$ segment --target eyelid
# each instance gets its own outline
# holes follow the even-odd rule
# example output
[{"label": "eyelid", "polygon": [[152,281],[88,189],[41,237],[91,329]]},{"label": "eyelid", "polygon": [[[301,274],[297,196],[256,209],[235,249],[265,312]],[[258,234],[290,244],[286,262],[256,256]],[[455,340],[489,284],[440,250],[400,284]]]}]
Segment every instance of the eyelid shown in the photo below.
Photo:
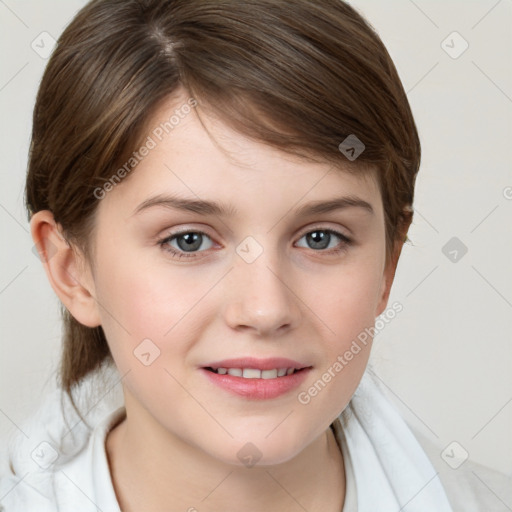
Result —
[{"label": "eyelid", "polygon": [[197,233],[205,235],[213,241],[216,239],[211,235],[206,227],[197,227],[187,226],[183,228],[180,228],[176,231],[172,231],[172,228],[168,228],[163,230],[163,234],[159,234],[155,236],[155,241],[161,241],[170,238],[189,233]]},{"label": "eyelid", "polygon": [[[298,239],[299,239],[313,231],[318,230],[329,231],[334,233],[348,240],[352,240],[351,235],[345,233],[338,227],[334,228],[326,225],[320,222],[316,225],[308,226],[299,231]],[[208,236],[214,242],[214,237],[207,232],[204,228],[195,228],[191,226],[180,229],[175,232],[169,232],[162,236],[157,236],[157,239],[161,241],[161,240],[173,237],[192,232],[197,233]]]},{"label": "eyelid", "polygon": [[304,236],[316,230],[329,232],[333,233],[341,238],[343,242],[348,243],[352,243],[355,241],[347,228],[348,234],[340,227],[332,227],[320,222],[316,226],[315,224],[308,226],[299,232],[300,234],[297,239],[298,240]]},{"label": "eyelid", "polygon": [[[205,236],[212,241],[213,246],[218,245],[213,238],[204,230],[187,227],[175,232],[169,233],[162,238],[158,238],[158,245],[164,250],[177,258],[192,258],[194,259],[201,258],[201,253],[208,254],[209,250],[193,252],[188,252],[177,249],[170,245],[170,239],[174,239],[184,234],[195,233]],[[324,231],[333,234],[340,239],[340,243],[336,248],[332,248],[328,250],[313,251],[313,253],[317,252],[321,254],[337,254],[345,252],[349,246],[353,245],[354,241],[352,237],[345,234],[338,228],[327,227],[321,224],[306,227],[298,237],[296,242],[305,236],[315,231]]]}]

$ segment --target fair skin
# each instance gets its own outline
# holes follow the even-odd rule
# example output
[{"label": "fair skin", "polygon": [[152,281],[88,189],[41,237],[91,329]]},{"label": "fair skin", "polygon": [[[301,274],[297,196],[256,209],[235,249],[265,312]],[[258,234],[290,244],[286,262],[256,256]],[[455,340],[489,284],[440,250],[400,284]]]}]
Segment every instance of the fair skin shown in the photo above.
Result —
[{"label": "fair skin", "polygon": [[[127,418],[108,434],[106,446],[114,486],[122,511],[229,511],[341,511],[345,493],[344,462],[329,425],[347,405],[366,368],[371,342],[306,405],[297,401],[299,392],[309,389],[350,346],[351,342],[385,310],[400,249],[392,263],[386,266],[384,215],[381,196],[375,179],[348,174],[327,164],[305,161],[235,133],[220,121],[202,114],[207,127],[224,152],[211,140],[193,110],[139,163],[136,169],[99,202],[93,239],[93,267],[64,242],[49,210],[36,213],[31,220],[32,235],[41,247],[56,246],[55,254],[44,263],[50,283],[68,310],[85,326],[102,326],[122,379]],[[300,387],[275,398],[260,400],[239,396],[211,384],[201,368],[209,362],[244,356],[261,358],[284,357],[306,363],[310,370]],[[179,210],[159,204],[135,212],[148,198],[169,195],[214,201],[236,208],[237,213],[224,216]],[[358,205],[300,217],[295,211],[307,203],[347,196],[369,203],[373,212]],[[189,98],[184,94],[164,103],[148,126],[158,126]],[[142,364],[133,352],[145,338],[159,348],[161,354],[149,365]],[[249,264],[235,249],[248,236],[257,241],[263,252]],[[189,253],[183,237],[157,243],[179,231],[204,233],[200,246]],[[248,468],[236,454],[249,442],[262,454],[256,465]],[[321,250],[309,234],[331,229],[353,240],[349,245],[333,233]],[[170,246],[186,256],[179,258],[164,249]]]}]

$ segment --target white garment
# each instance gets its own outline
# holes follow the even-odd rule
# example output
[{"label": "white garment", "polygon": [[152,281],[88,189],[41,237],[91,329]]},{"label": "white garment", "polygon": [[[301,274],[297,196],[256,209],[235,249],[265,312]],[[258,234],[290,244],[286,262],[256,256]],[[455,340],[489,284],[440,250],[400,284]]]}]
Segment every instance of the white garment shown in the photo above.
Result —
[{"label": "white garment", "polygon": [[[105,374],[97,372],[84,381],[80,394],[82,401],[81,410],[90,412],[85,416],[92,429],[86,427],[76,416],[65,396],[68,426],[64,423],[60,406],[60,395],[58,391],[48,398],[40,410],[22,428],[28,437],[20,433],[11,442],[9,453],[16,476],[5,466],[0,481],[0,511],[13,512],[120,512],[109,470],[105,447],[106,435],[125,415],[121,394],[103,394],[118,377],[116,369],[107,369]],[[347,409],[331,426],[344,457],[346,477],[346,494],[343,512],[417,512],[500,511],[511,510],[505,504],[488,500],[479,504],[464,501],[468,483],[460,482],[460,490],[452,491],[452,496],[459,496],[461,501],[452,502],[457,508],[450,506],[436,470],[410,429],[376,384],[370,373],[366,372]],[[106,376],[108,381],[96,382]]]}]

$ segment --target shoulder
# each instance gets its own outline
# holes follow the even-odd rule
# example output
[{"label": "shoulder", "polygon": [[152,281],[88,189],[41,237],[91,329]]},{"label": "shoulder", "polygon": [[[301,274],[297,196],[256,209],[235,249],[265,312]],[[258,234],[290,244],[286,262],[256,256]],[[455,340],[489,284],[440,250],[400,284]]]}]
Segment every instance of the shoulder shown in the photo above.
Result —
[{"label": "shoulder", "polygon": [[[0,512],[53,512],[59,510],[98,510],[91,499],[98,484],[98,478],[105,478],[104,447],[104,436],[112,421],[117,421],[122,411],[122,393],[104,393],[105,387],[93,382],[98,376],[94,375],[84,381],[77,392],[76,399],[82,411],[86,411],[87,423],[83,422],[70,405],[68,398],[59,389],[45,396],[38,409],[21,424],[21,428],[11,433],[5,451],[0,454]],[[113,505],[107,510],[120,510]],[[103,393],[98,400],[97,393]]]},{"label": "shoulder", "polygon": [[[0,472],[0,512],[52,512],[74,510],[82,512],[101,510],[105,512],[119,512],[119,508],[112,485],[105,450],[105,436],[109,429],[124,416],[124,406],[111,412],[96,425],[87,438],[80,443],[80,448],[72,451],[65,449],[53,438],[39,443],[29,452],[24,446],[19,452],[20,442],[16,439],[9,444],[7,457],[2,458]],[[33,429],[30,439],[35,440]],[[45,435],[45,429],[41,428],[40,433]]]},{"label": "shoulder", "polygon": [[437,472],[451,505],[455,511],[463,510],[465,512],[504,512],[512,510],[512,477],[494,470],[469,459],[463,460],[467,455],[463,448],[457,444],[445,447],[439,445],[409,425],[409,427],[422,447]]},{"label": "shoulder", "polygon": [[18,432],[10,437],[5,451],[0,459],[0,512],[37,511],[46,512],[55,511],[53,491],[54,485],[52,471],[44,466],[50,461],[52,447],[49,442],[29,443],[31,440],[38,439],[38,433],[43,432],[41,427],[38,431],[33,424],[29,434],[25,433],[28,437],[24,437],[24,433]]}]

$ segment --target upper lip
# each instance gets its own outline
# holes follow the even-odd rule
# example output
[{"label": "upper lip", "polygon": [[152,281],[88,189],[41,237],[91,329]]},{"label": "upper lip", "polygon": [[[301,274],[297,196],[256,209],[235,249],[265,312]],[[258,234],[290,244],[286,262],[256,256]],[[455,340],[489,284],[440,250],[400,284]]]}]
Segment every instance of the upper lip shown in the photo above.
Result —
[{"label": "upper lip", "polygon": [[216,369],[221,368],[247,368],[263,370],[267,370],[283,368],[291,368],[300,369],[309,367],[311,365],[304,364],[295,360],[284,358],[271,358],[259,359],[252,357],[242,357],[240,358],[235,358],[222,360],[209,363],[203,366],[205,368],[212,368]]}]

